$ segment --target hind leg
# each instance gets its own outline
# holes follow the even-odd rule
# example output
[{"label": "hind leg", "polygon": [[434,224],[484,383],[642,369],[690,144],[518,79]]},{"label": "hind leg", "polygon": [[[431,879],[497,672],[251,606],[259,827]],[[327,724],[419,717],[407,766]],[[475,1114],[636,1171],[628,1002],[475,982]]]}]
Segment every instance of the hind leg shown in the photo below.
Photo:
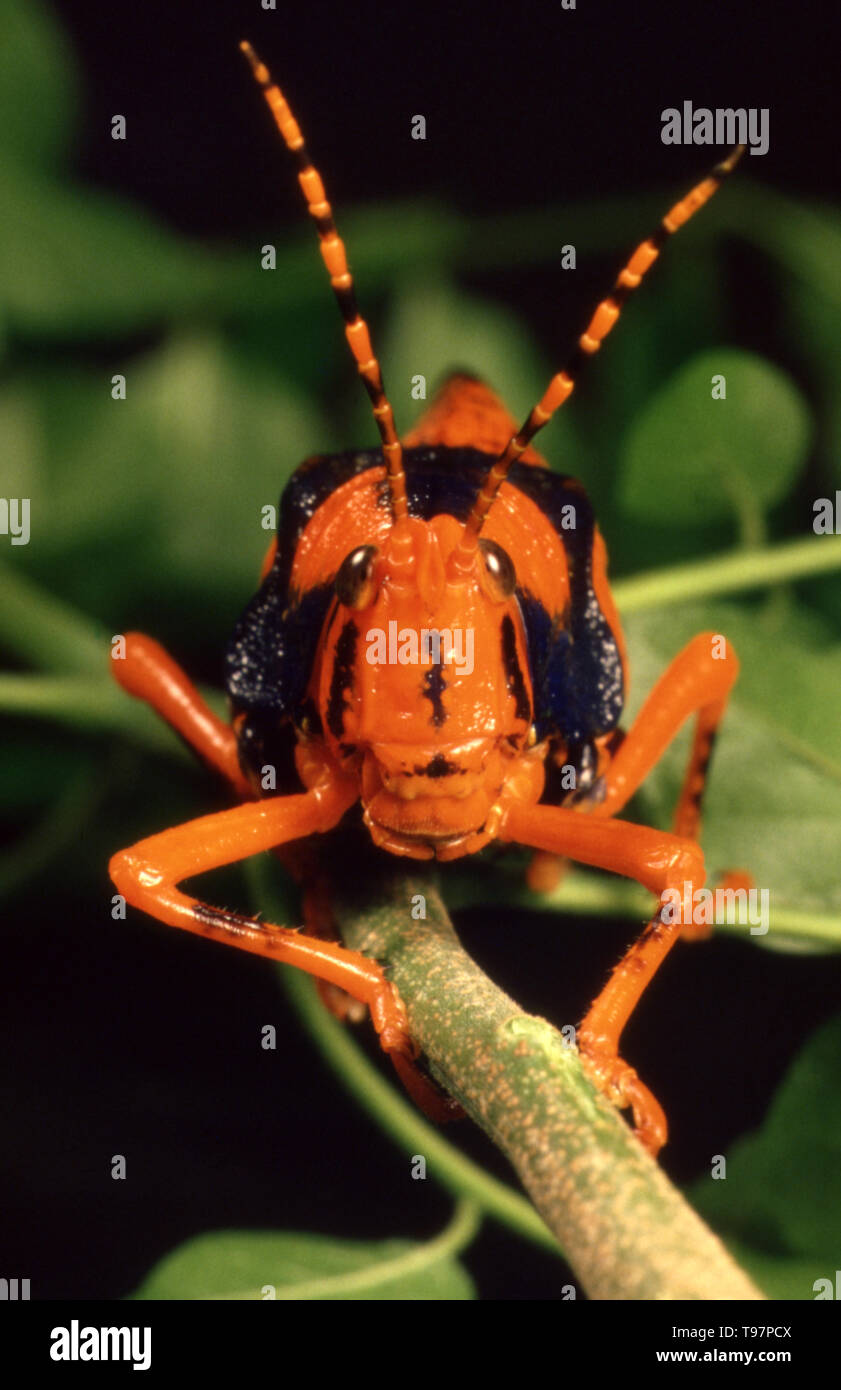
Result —
[{"label": "hind leg", "polygon": [[[715,735],[738,671],[738,660],[717,634],[701,634],[690,642],[661,677],[604,775],[604,799],[578,811],[544,806],[513,806],[505,824],[505,838],[635,878],[661,895],[666,888],[692,892],[703,885],[703,860],[697,842],[702,794]],[[666,1140],[667,1128],[661,1107],[618,1053],[622,1029],[682,929],[680,922],[664,921],[662,906],[620,963],[584,1018],[579,1033],[580,1049],[599,1085],[620,1105],[632,1105],[640,1139],[655,1153]],[[675,814],[673,835],[649,830],[650,841],[637,840],[638,852],[628,852],[642,828],[607,819],[623,808],[690,714],[698,715],[690,758]]]}]

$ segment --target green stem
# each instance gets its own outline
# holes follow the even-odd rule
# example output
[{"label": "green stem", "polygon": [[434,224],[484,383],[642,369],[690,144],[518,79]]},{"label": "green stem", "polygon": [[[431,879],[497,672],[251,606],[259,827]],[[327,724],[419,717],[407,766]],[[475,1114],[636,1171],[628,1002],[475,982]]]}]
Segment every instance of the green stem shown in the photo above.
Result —
[{"label": "green stem", "polygon": [[650,571],[641,575],[616,581],[612,585],[613,597],[621,614],[676,604],[683,600],[694,600],[752,588],[776,586],[794,579],[815,576],[841,569],[841,536],[824,536],[785,542],[760,549],[739,552],[668,569]]},{"label": "green stem", "polygon": [[0,674],[0,708],[4,713],[50,720],[84,732],[104,734],[116,733],[151,750],[186,761],[190,756],[175,734],[147,707],[133,699],[107,678],[107,670],[98,680],[70,675],[54,676]]},{"label": "green stem", "polygon": [[328,1064],[378,1125],[408,1155],[422,1154],[426,1158],[429,1172],[455,1196],[476,1201],[484,1213],[525,1238],[559,1255],[558,1244],[532,1206],[508,1185],[492,1177],[442,1136],[375,1068],[347,1030],[332,1017],[324,1007],[311,980],[290,968],[281,970],[284,991]]},{"label": "green stem", "polygon": [[[544,894],[534,893],[524,885],[522,876],[495,866],[487,866],[493,880],[484,876],[480,883],[474,872],[454,865],[448,885],[447,901],[451,909],[486,905],[490,901],[555,914],[560,911],[573,914],[644,919],[650,915],[651,899],[644,889],[629,881],[603,877],[568,867],[559,886]],[[753,935],[748,924],[726,923],[716,924],[715,931],[758,941],[779,943],[782,937],[815,943],[835,949],[841,948],[841,916],[775,905],[772,900],[769,913],[769,929],[767,935]]]},{"label": "green stem", "polygon": [[[128,695],[110,680],[106,671],[99,680],[70,675],[50,676],[0,673],[0,711],[25,717],[47,719],[84,731],[99,733],[116,733],[154,751],[185,761],[193,761],[185,747],[175,734],[146,706]],[[224,701],[218,692],[201,686],[200,692],[210,707],[220,713],[224,711]]]},{"label": "green stem", "polygon": [[0,644],[40,671],[63,672],[99,677],[104,673],[110,649],[109,634],[98,624],[52,594],[11,566],[3,564],[0,568]]},{"label": "green stem", "polygon": [[[589,1084],[577,1055],[545,1021],[528,1016],[490,982],[464,952],[451,927],[433,879],[413,866],[411,871],[349,845],[345,864],[331,843],[330,858],[321,864],[334,916],[346,944],[382,962],[406,1005],[411,1033],[433,1075],[508,1157],[590,1297],[612,1299],[757,1299],[759,1293],[643,1149],[612,1106]],[[425,1150],[425,1138],[416,1146],[435,1177],[434,1156]],[[411,909],[422,900],[424,917],[417,919]]]},{"label": "green stem", "polygon": [[[491,1176],[462,1154],[386,1081],[361,1050],[346,1027],[339,1024],[322,1005],[312,981],[300,972],[283,966],[278,970],[282,987],[306,1029],[332,1070],[383,1130],[410,1156],[420,1152],[426,1157],[430,1174],[457,1197],[475,1201],[484,1212],[524,1237],[559,1254],[557,1242],[532,1207],[521,1195]],[[243,867],[255,901],[272,906],[273,902],[267,861],[251,860]]]}]

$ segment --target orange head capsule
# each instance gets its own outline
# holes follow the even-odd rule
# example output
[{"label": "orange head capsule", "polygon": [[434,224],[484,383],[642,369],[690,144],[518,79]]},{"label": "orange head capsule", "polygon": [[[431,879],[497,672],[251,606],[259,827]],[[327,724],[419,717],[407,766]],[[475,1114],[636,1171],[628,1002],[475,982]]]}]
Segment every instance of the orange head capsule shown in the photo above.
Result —
[{"label": "orange head capsule", "polygon": [[483,541],[470,571],[452,578],[447,564],[463,530],[453,516],[441,515],[428,522],[413,518],[387,532],[381,548],[369,543],[350,550],[335,580],[336,601],[326,629],[312,689],[329,751],[346,771],[358,775],[365,818],[375,842],[392,851],[420,858],[448,858],[472,851],[492,837],[495,809],[509,781],[527,774],[542,783],[542,766],[528,754],[532,701],[524,635],[516,598],[514,566],[504,549],[492,540]]}]

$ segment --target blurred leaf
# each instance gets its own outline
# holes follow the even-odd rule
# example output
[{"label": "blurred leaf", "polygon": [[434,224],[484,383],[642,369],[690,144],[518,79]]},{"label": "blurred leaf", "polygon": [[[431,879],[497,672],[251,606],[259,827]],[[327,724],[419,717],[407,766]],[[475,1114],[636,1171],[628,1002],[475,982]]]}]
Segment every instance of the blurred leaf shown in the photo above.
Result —
[{"label": "blurred leaf", "polygon": [[0,285],[2,289],[0,316],[28,333],[116,336],[169,321],[200,303],[220,302],[219,263],[207,250],[171,236],[149,217],[109,196],[88,191],[82,196],[32,172],[0,166]]},{"label": "blurred leaf", "polygon": [[277,505],[282,490],[293,470],[310,454],[332,451],[331,428],[319,419],[313,403],[267,373],[247,373],[234,362],[221,341],[209,334],[179,337],[145,366],[132,383],[140,430],[146,431],[150,451],[144,470],[152,535],[147,560],[172,576],[200,587],[211,599],[214,593],[233,595],[244,604],[254,591],[260,562],[274,532],[262,527],[262,508]]},{"label": "blurred leaf", "polygon": [[[279,310],[322,308],[331,298],[312,234],[305,227],[290,239],[267,231],[244,250],[217,249],[176,236],[138,207],[99,191],[62,185],[30,168],[0,162],[0,319],[7,317],[26,334],[101,336],[111,338],[199,312],[216,316],[263,317]],[[388,288],[408,269],[432,281],[442,265],[466,265],[475,270],[476,234],[474,221],[432,204],[384,202],[374,210],[349,210],[342,223],[365,304],[374,291]],[[530,265],[557,255],[557,227],[560,211],[542,210],[531,229],[524,228]],[[506,264],[511,217],[488,220],[483,233],[489,264]],[[260,248],[267,236],[277,248],[277,269],[271,273],[260,269]],[[389,226],[389,246],[383,246],[383,224]]]},{"label": "blurred leaf", "polygon": [[[798,282],[812,286],[832,305],[836,314],[841,306],[841,284],[837,269],[841,261],[841,212],[835,207],[785,195],[766,185],[744,180],[728,191],[728,198],[717,202],[723,226],[731,228],[777,259],[779,275],[789,282]],[[708,215],[705,224],[708,228],[711,220]]]},{"label": "blurred leaf", "polygon": [[[807,405],[789,378],[761,358],[744,352],[723,349],[697,356],[680,370],[642,409],[625,440],[619,487],[619,502],[630,516],[676,524],[726,520],[734,515],[744,517],[766,510],[785,496],[805,458],[812,433]],[[712,377],[719,375],[726,378],[726,399],[712,399]]]},{"label": "blurred leaf", "polygon": [[834,1281],[841,1244],[841,1204],[837,1180],[841,1171],[841,1016],[817,1030],[789,1068],[760,1130],[738,1141],[728,1155],[725,1179],[705,1178],[695,1183],[688,1196],[698,1210],[713,1226],[763,1288],[773,1298],[814,1300],[813,1281],[824,1277]]},{"label": "blurred leaf", "polygon": [[[818,289],[808,284],[797,284],[787,295],[791,339],[797,343],[798,353],[808,361],[808,368],[820,406],[820,417],[823,425],[822,436],[818,443],[823,446],[826,467],[825,492],[829,492],[831,486],[841,486],[841,401],[837,387],[837,363],[841,342],[841,317],[836,306]],[[805,525],[811,525],[813,513],[810,507],[803,519]]]},{"label": "blurred leaf", "polygon": [[455,1258],[445,1255],[436,1258],[429,1247],[430,1262],[424,1262],[425,1246],[404,1240],[365,1242],[338,1240],[318,1235],[288,1233],[222,1232],[194,1238],[163,1259],[144,1281],[133,1297],[140,1299],[261,1299],[264,1286],[273,1286],[279,1299],[312,1300],[466,1300],[475,1297],[471,1280]]},{"label": "blurred leaf", "polygon": [[[841,723],[836,716],[841,685],[841,644],[811,641],[808,614],[796,608],[780,617],[771,612],[765,616],[721,601],[633,615],[626,621],[633,681],[633,714],[672,658],[699,630],[720,633],[734,644],[742,669],[719,732],[704,809],[703,841],[710,883],[728,869],[745,869],[754,876],[758,888],[768,888],[772,904],[823,912],[841,909]],[[647,820],[668,827],[686,766],[689,733],[688,725],[647,779],[638,796]],[[757,935],[760,944],[782,944]]]},{"label": "blurred leaf", "polygon": [[[407,281],[399,294],[391,314],[383,348],[383,360],[388,363],[388,388],[402,432],[406,432],[423,412],[443,379],[457,369],[479,377],[500,397],[519,425],[545,390],[552,371],[535,350],[520,321],[508,311],[465,294],[441,277],[418,283]],[[582,467],[584,451],[566,414],[552,424],[551,455],[554,466],[563,471]],[[412,378],[419,373],[426,378],[427,401],[414,401],[411,396]]]},{"label": "blurred leaf", "polygon": [[69,43],[49,9],[38,0],[3,0],[0,10],[0,145],[4,165],[11,160],[51,167],[61,164],[74,141],[79,95],[75,63]]},{"label": "blurred leaf", "polygon": [[[259,563],[273,533],[262,528],[261,507],[274,506],[292,470],[309,454],[332,447],[332,436],[309,402],[267,373],[245,372],[214,334],[182,335],[154,354],[115,361],[99,370],[49,370],[33,381],[11,385],[0,396],[0,445],[6,458],[9,495],[31,498],[31,544],[11,554],[16,563],[58,583],[64,595],[92,612],[117,615],[135,589],[166,572],[171,586],[191,586],[209,601],[221,593],[245,602],[254,590]],[[126,400],[111,399],[111,377],[116,371],[126,376]],[[103,591],[102,571],[109,573],[109,586]]]}]

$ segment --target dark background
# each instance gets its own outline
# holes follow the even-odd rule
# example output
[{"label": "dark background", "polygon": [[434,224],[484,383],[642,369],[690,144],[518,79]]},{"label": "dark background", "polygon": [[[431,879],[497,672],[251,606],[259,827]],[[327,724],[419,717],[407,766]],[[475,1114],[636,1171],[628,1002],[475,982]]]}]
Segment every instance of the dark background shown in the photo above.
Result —
[{"label": "dark background", "polygon": [[[770,107],[770,153],[745,159],[749,173],[788,193],[836,195],[837,72],[830,21],[809,5],[771,12],[752,6],[608,5],[582,0],[574,12],[553,4],[508,7],[284,5],[266,14],[258,4],[160,3],[108,6],[75,2],[55,5],[81,61],[87,109],[75,170],[82,181],[139,201],[161,219],[194,237],[241,240],[272,227],[281,237],[305,222],[294,175],[235,45],[250,37],[291,99],[340,220],[342,206],[424,193],[478,214],[569,198],[688,183],[714,160],[712,150],[662,146],[660,111],[680,104]],[[447,1220],[451,1199],[433,1183],[410,1182],[406,1160],[345,1097],[283,1007],[269,971],[259,962],[194,943],[134,915],[116,931],[107,920],[92,928],[70,868],[64,885],[43,884],[43,899],[62,914],[60,940],[48,926],[16,938],[5,971],[27,984],[7,1008],[2,1047],[14,1059],[22,1167],[12,1175],[18,1210],[6,1215],[5,1257],[40,1297],[112,1297],[129,1292],[157,1259],[190,1234],[229,1227],[300,1229],[366,1238],[434,1235]],[[667,1110],[673,1132],[664,1165],[678,1181],[696,1177],[734,1138],[758,1124],[789,1060],[812,1029],[837,1008],[841,971],[838,960],[773,955],[721,938],[705,947],[677,949],[627,1033],[626,1050]],[[525,1007],[559,1020],[578,1016],[633,933],[632,924],[577,922],[518,911],[462,912],[458,921],[468,950]],[[553,1297],[567,1278],[558,1263],[489,1224],[465,1258],[485,1298]],[[563,350],[594,295],[586,274],[564,283],[563,323],[540,275],[514,270],[481,285],[514,304],[548,351]],[[172,820],[223,804],[217,788],[198,770],[171,789]],[[507,1178],[506,1166],[482,1136],[465,1123],[453,1135],[486,1166]],[[133,775],[164,793],[172,769],[151,761],[133,766]],[[133,788],[129,784],[108,812],[120,829],[131,825]],[[127,1154],[129,1182],[107,1179],[107,1157]],[[269,1021],[278,1027],[278,1052],[259,1051],[259,1028]],[[110,117],[119,111],[130,122],[127,142],[110,139]],[[415,112],[428,118],[425,143],[407,136]],[[26,923],[34,908],[29,895],[10,908]]]},{"label": "dark background", "polygon": [[[293,5],[277,0],[277,12],[263,12],[258,0],[227,4],[189,0],[113,6],[109,24],[98,1],[60,0],[56,7],[75,42],[85,75],[89,123],[78,169],[101,186],[133,194],[185,232],[240,235],[267,215],[300,218],[295,177],[266,137],[268,118],[250,88],[237,43],[247,37],[263,56],[297,112],[316,163],[329,172],[329,193],[336,205],[430,192],[475,212],[541,204],[569,192],[570,197],[655,186],[705,166],[707,150],[687,148],[684,158],[660,141],[660,112],[690,99],[695,107],[770,107],[770,153],[749,158],[750,172],[778,187],[803,194],[837,193],[838,179],[831,141],[838,109],[837,67],[832,57],[839,24],[830,6],[801,5],[773,13],[744,4],[716,6],[645,3],[620,6],[580,0],[576,10],[525,3],[507,11],[488,5]],[[110,140],[110,117],[119,111],[133,123],[128,142]],[[427,116],[427,141],[408,139],[409,119],[415,112]]]},{"label": "dark background", "polygon": [[[662,188],[680,191],[718,158],[711,147],[670,147],[661,143],[661,111],[690,99],[695,107],[769,107],[771,148],[765,156],[745,156],[744,173],[793,194],[831,196],[838,191],[837,161],[828,134],[838,126],[837,65],[839,18],[829,5],[761,12],[745,1],[720,7],[663,3],[609,4],[584,0],[571,12],[554,3],[515,6],[356,3],[295,5],[279,0],[276,12],[264,12],[258,0],[117,5],[108,24],[96,0],[56,5],[77,47],[85,77],[87,131],[77,169],[91,183],[136,198],[184,233],[233,239],[300,228],[305,219],[293,170],[236,45],[247,37],[264,58],[296,112],[341,224],[342,207],[392,198],[432,197],[474,214],[538,207],[549,201]],[[604,287],[604,271],[583,266],[573,277],[511,268],[477,283],[530,317],[536,339],[555,361]],[[733,287],[745,319],[760,311],[764,285],[760,281]],[[110,139],[111,117],[119,111],[132,123],[128,141]],[[427,140],[409,138],[410,118],[415,112],[427,116]]]}]

